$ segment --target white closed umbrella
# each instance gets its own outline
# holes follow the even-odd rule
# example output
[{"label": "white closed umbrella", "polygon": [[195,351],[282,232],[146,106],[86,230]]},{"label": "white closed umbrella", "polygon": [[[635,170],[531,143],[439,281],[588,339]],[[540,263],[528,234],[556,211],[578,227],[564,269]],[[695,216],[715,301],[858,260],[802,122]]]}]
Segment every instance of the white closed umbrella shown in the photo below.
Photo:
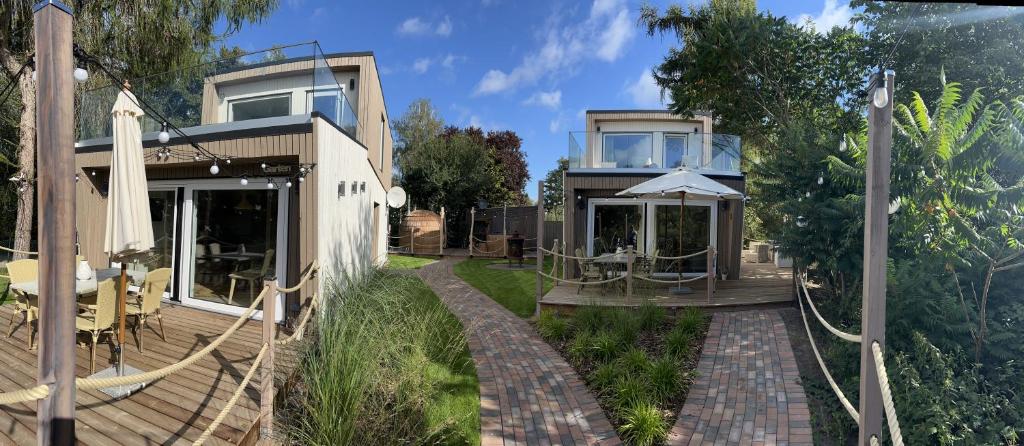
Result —
[{"label": "white closed umbrella", "polygon": [[127,262],[133,258],[149,251],[154,247],[154,243],[139,119],[145,114],[131,92],[124,90],[119,93],[111,112],[113,123],[113,139],[107,202],[107,214],[104,249],[111,259],[121,263],[121,283],[119,294],[119,329],[118,333],[119,361],[118,374],[124,374],[124,356],[127,280]]},{"label": "white closed umbrella", "polygon": [[[743,199],[743,194],[723,184],[690,169],[683,167],[666,174],[647,181],[619,192],[615,195],[651,198],[663,197],[669,193],[678,193],[680,198],[679,235],[679,255],[683,256],[683,228],[685,201],[687,195],[697,199]],[[678,276],[681,283],[672,291],[682,294],[692,292],[687,288],[681,286],[683,270],[682,262],[678,264]],[[714,273],[711,271],[707,271],[709,275]]]}]

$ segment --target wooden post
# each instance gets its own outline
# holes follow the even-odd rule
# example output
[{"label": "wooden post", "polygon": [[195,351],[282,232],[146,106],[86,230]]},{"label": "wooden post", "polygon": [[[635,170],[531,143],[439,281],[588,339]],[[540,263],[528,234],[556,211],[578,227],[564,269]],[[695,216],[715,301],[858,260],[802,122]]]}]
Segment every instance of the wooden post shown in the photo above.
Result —
[{"label": "wooden post", "polygon": [[[537,218],[537,228],[538,248],[536,254],[536,269],[537,267],[536,289],[535,316],[540,316],[540,304],[543,294],[543,278],[540,273],[543,269],[543,256],[542,243],[538,243],[543,240],[544,232],[544,207],[543,203],[544,181],[538,181]],[[553,259],[553,262],[557,262],[557,259]]]},{"label": "wooden post", "polygon": [[415,256],[415,236],[416,228],[415,228],[411,226],[409,227],[410,235],[410,253]]},{"label": "wooden post", "polygon": [[502,229],[503,249],[503,257],[508,258],[507,227],[507,204],[503,206],[503,225]]},{"label": "wooden post", "polygon": [[[557,254],[556,255],[553,255],[553,262],[552,268],[550,272],[550,275],[557,278],[558,259],[557,255],[560,251],[559,247],[559,243],[558,239],[554,239],[553,247],[552,251]],[[553,283],[554,287],[558,285],[558,280],[554,279]]]},{"label": "wooden post", "polygon": [[274,382],[274,365],[276,330],[276,308],[278,289],[278,282],[276,278],[271,278],[264,281],[264,286],[268,288],[262,304],[262,343],[268,345],[268,349],[263,358],[263,374],[261,379],[260,400],[260,441],[269,442],[273,433],[273,415],[275,391]]},{"label": "wooden post", "polygon": [[37,375],[37,384],[49,386],[49,396],[38,401],[36,436],[38,445],[71,445],[75,443],[75,380],[76,336],[75,267],[75,209],[73,100],[74,96],[72,42],[73,17],[70,8],[57,0],[37,4],[34,10],[35,38],[35,65],[37,74],[36,121],[37,129],[39,218],[38,223],[39,249],[39,316],[37,320],[40,336]]},{"label": "wooden post", "polygon": [[707,261],[707,303],[710,304],[712,297],[714,285],[714,248],[709,244],[706,255]]},{"label": "wooden post", "polygon": [[633,273],[634,253],[634,249],[633,245],[628,245],[626,255],[627,255],[626,270],[626,302],[627,306],[631,306],[632,302],[633,288]]},{"label": "wooden post", "polygon": [[473,257],[474,242],[474,238],[473,231],[474,233],[475,215],[475,207],[471,207],[471,217],[469,235],[469,258]]},{"label": "wooden post", "polygon": [[440,212],[440,216],[441,220],[439,237],[438,238],[439,240],[438,255],[443,256],[446,237],[446,231],[445,209],[442,205]]},{"label": "wooden post", "polygon": [[[867,156],[866,203],[864,242],[864,255],[861,358],[859,401],[859,445],[869,445],[872,437],[880,439],[883,422],[883,409],[881,392],[871,345],[875,340],[884,347],[886,298],[886,270],[888,251],[888,213],[890,189],[892,126],[892,99],[881,109],[868,103],[868,130],[869,150]],[[888,97],[893,98],[894,74],[888,70],[885,74]]]}]

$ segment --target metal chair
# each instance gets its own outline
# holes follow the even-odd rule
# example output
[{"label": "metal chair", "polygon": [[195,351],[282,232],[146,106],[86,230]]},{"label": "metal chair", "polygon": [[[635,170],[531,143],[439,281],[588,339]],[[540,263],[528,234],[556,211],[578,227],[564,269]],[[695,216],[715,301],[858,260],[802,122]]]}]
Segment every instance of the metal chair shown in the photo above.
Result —
[{"label": "metal chair", "polygon": [[[601,271],[594,263],[592,260],[583,260],[584,253],[582,248],[575,248],[575,256],[582,259],[577,259],[577,265],[580,276],[580,281],[585,282],[592,280],[600,281],[603,279]],[[578,286],[577,295],[581,292],[584,286],[582,283]]]},{"label": "metal chair", "polygon": [[107,332],[112,334],[115,330],[114,325],[116,317],[117,294],[114,279],[106,279],[98,284],[97,293],[97,300],[95,305],[78,304],[79,310],[85,310],[76,317],[76,330],[81,331],[86,331],[91,334],[90,365],[90,374],[95,373],[96,346],[100,334]]},{"label": "metal chair", "polygon": [[255,297],[255,289],[256,283],[268,275],[271,270],[275,249],[268,249],[265,253],[261,269],[250,269],[234,272],[228,275],[231,280],[228,299],[228,304],[233,304],[233,299],[236,283],[241,280],[248,284],[250,296],[250,303]]},{"label": "metal chair", "polygon": [[164,330],[160,308],[164,290],[166,289],[171,277],[172,268],[161,268],[149,272],[142,285],[136,302],[128,302],[126,308],[126,316],[134,316],[136,320],[132,330],[138,334],[138,345],[140,352],[144,352],[144,335],[147,319],[151,315],[155,315],[159,325],[161,338],[166,342],[166,336]]}]

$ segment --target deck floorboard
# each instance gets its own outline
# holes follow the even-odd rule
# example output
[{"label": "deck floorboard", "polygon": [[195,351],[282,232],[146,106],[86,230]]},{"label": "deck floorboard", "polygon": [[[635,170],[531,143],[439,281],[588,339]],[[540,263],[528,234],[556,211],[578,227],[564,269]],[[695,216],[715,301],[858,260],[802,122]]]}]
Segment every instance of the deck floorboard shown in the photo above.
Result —
[{"label": "deck floorboard", "polygon": [[[76,401],[76,435],[81,445],[147,444],[171,445],[192,444],[225,405],[252,364],[261,342],[261,322],[249,320],[239,331],[206,357],[187,369],[152,383],[125,399],[114,401],[100,391],[78,391]],[[145,333],[145,352],[139,352],[135,339],[128,333],[126,363],[141,370],[151,370],[172,364],[205,347],[234,322],[237,318],[179,306],[164,305],[162,310],[167,341],[161,340],[155,318]],[[4,364],[0,368],[0,391],[11,391],[36,385],[37,350],[26,350],[28,330],[17,315],[14,335],[9,338],[0,332],[0,355]],[[258,416],[260,374],[256,373],[240,401],[206,444],[213,445],[236,445]],[[35,403],[0,406],[0,445],[35,443]],[[89,353],[88,340],[80,336],[76,356],[77,377],[88,377]],[[112,340],[103,336],[97,350],[96,370],[112,365]],[[12,305],[0,306],[0,328],[5,329],[14,311]]]}]

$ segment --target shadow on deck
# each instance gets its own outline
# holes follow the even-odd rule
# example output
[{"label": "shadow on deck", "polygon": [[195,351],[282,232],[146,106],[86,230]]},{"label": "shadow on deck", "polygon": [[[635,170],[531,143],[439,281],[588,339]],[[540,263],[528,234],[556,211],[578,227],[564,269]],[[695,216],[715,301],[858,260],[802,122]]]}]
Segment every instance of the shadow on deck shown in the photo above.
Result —
[{"label": "shadow on deck", "polygon": [[795,298],[791,268],[779,268],[770,263],[743,263],[741,267],[741,276],[739,280],[720,280],[716,282],[716,289],[709,302],[707,295],[707,281],[703,280],[687,283],[693,290],[692,294],[678,295],[670,293],[669,289],[672,285],[657,284],[657,286],[635,287],[632,299],[627,299],[622,286],[584,286],[581,291],[577,285],[561,284],[553,287],[541,300],[541,307],[559,310],[568,310],[574,307],[591,305],[625,307],[638,306],[646,302],[670,309],[689,307],[721,308],[779,304],[789,303]]},{"label": "shadow on deck", "polygon": [[[217,349],[194,365],[163,379],[148,383],[143,389],[122,400],[112,401],[109,396],[97,390],[77,391],[76,432],[78,443],[86,445],[191,445],[226,404],[249,368],[261,345],[261,322],[250,320]],[[163,310],[167,341],[160,340],[155,317],[145,334],[145,352],[141,354],[129,330],[126,347],[126,364],[144,371],[152,370],[172,364],[205,347],[230,326],[237,318],[193,309],[165,304]],[[15,333],[11,339],[0,333],[0,355],[4,363],[0,370],[0,391],[10,391],[36,385],[37,349],[27,350],[27,329],[20,316],[15,316]],[[259,411],[259,383],[261,373],[256,373],[242,397],[206,444],[213,445],[237,444],[257,419]],[[0,444],[35,444],[36,402],[0,407]],[[97,372],[112,364],[112,340],[103,335],[97,348]],[[77,377],[89,376],[89,348],[80,335],[76,359]],[[5,328],[13,312],[13,305],[2,305],[0,309],[0,324]]]}]

